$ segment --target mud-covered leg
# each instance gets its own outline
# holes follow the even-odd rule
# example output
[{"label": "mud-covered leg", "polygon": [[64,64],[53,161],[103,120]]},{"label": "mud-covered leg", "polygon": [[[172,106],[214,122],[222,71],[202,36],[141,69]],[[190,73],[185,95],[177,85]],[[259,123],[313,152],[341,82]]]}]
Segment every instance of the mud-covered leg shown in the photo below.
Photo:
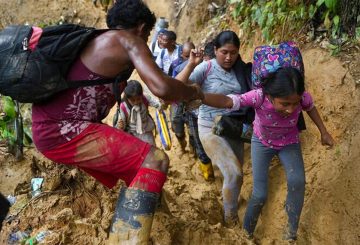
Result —
[{"label": "mud-covered leg", "polygon": [[137,174],[131,183],[128,188],[122,188],[117,203],[110,231],[109,240],[108,244],[141,245],[148,244],[154,213],[158,203],[160,194],[165,181],[169,162],[167,155],[162,151],[153,147],[152,147]]}]

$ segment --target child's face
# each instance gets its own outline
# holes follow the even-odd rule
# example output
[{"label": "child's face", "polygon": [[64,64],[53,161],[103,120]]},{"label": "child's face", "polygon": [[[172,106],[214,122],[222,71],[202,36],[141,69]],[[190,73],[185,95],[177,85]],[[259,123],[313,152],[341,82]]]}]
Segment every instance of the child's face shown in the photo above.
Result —
[{"label": "child's face", "polygon": [[275,110],[280,113],[286,116],[292,114],[296,109],[299,105],[301,100],[301,96],[295,93],[295,94],[290,95],[285,97],[276,98],[270,97],[270,99],[273,105]]},{"label": "child's face", "polygon": [[128,98],[128,101],[132,107],[133,106],[140,105],[142,102],[142,96],[140,95],[136,95],[138,96],[134,96],[130,98]]}]

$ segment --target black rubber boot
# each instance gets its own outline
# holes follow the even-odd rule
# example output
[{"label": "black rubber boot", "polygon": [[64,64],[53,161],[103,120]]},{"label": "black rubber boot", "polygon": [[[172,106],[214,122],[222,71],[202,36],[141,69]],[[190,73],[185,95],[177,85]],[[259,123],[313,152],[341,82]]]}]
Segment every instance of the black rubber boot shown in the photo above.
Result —
[{"label": "black rubber boot", "polygon": [[122,188],[117,203],[109,235],[109,244],[115,245],[119,244],[130,245],[147,245],[149,240],[153,218],[159,197],[159,195],[155,193],[147,192],[143,190],[128,188]]},{"label": "black rubber boot", "polygon": [[10,208],[10,204],[8,200],[0,193],[0,232],[2,227],[2,222],[4,221],[7,215]]}]

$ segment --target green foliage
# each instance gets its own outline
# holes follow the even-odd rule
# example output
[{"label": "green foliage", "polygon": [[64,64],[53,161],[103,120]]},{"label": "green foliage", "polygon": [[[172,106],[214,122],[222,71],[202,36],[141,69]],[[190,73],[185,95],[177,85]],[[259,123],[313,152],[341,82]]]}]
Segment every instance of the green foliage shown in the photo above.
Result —
[{"label": "green foliage", "polygon": [[325,6],[326,9],[322,17],[322,21],[323,21],[326,28],[331,31],[331,35],[334,39],[335,38],[339,35],[340,25],[339,8],[339,1],[337,0],[318,0],[315,6],[312,6],[316,12],[317,9],[323,6]]},{"label": "green foliage", "polygon": [[[292,31],[304,24],[304,19],[309,17],[309,13],[304,4],[299,4],[295,6],[289,6],[288,1],[286,0],[271,0],[273,1],[257,0],[253,1],[249,4],[241,0],[230,0],[230,4],[234,4],[234,9],[232,14],[234,19],[238,21],[241,27],[245,32],[249,32],[255,29],[254,27],[258,27],[261,29],[263,38],[268,42],[277,41],[282,38],[286,27],[286,31]],[[294,25],[287,25],[290,23],[297,23]]]},{"label": "green foliage", "polygon": [[249,3],[249,1],[241,0],[229,0],[229,3],[232,4],[233,8],[232,16],[246,32],[251,32],[257,27],[261,29],[262,35],[267,42],[280,41],[286,33],[292,33],[300,29],[306,23],[313,18],[317,10],[321,7],[325,7],[326,9],[322,17],[322,20],[333,37],[339,35],[340,24],[339,9],[339,0],[317,0],[316,4],[306,4],[303,2],[291,5],[288,0],[254,0]]},{"label": "green foliage", "polygon": [[[0,140],[5,140],[10,144],[8,145],[13,146],[15,144],[16,140],[16,133],[14,128],[14,124],[16,117],[17,113],[16,110],[16,106],[14,102],[10,97],[6,96],[1,96],[0,94]],[[32,136],[31,129],[25,125],[23,129],[25,134],[24,141],[23,143],[28,145],[32,143]]]}]

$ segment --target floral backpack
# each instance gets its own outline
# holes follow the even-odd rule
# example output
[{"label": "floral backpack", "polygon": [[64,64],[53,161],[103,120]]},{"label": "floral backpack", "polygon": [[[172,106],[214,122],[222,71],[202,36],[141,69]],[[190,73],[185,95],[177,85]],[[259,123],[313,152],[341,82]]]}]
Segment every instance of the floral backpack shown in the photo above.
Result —
[{"label": "floral backpack", "polygon": [[302,56],[298,47],[296,43],[291,41],[283,42],[277,45],[266,46],[262,46],[256,47],[254,51],[252,71],[252,83],[254,88],[262,87],[261,83],[262,79],[267,77],[269,73],[275,72],[278,69],[282,67],[292,67],[298,69],[304,76],[304,66]]}]

